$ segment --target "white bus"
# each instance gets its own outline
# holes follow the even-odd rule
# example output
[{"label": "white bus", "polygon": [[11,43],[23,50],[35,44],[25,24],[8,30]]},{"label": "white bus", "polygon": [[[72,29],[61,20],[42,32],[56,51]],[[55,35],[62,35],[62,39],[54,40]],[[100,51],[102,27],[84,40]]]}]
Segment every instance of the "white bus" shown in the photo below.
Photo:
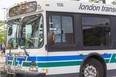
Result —
[{"label": "white bus", "polygon": [[14,75],[17,77],[107,77],[116,76],[116,21],[116,6],[96,3],[85,3],[76,1],[56,0],[37,0],[35,1],[26,1],[16,5],[10,8],[9,9],[7,20],[8,28],[7,43],[6,45],[9,50],[6,52],[10,53],[6,59],[7,68],[6,66],[8,76],[10,76]]}]

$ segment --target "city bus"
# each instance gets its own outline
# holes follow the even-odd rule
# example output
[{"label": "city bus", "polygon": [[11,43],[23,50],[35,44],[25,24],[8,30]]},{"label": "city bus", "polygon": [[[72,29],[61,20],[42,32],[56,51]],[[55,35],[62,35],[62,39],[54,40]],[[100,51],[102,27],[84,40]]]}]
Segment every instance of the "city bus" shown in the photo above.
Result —
[{"label": "city bus", "polygon": [[70,0],[30,0],[28,1],[22,2],[15,5],[10,8],[9,9],[7,15],[7,26],[8,24],[7,38],[6,45],[8,50],[7,52],[8,54],[6,58],[6,64],[5,68],[7,71],[7,76],[26,77],[112,77],[109,75],[116,76],[116,37],[116,6],[112,5],[97,3],[82,2]]}]

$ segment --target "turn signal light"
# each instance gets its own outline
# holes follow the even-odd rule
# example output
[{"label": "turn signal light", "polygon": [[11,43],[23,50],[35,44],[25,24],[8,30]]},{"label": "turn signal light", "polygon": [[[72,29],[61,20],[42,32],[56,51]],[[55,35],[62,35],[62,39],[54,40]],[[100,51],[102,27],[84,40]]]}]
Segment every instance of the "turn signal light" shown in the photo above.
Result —
[{"label": "turn signal light", "polygon": [[51,6],[48,4],[46,4],[46,6]]}]

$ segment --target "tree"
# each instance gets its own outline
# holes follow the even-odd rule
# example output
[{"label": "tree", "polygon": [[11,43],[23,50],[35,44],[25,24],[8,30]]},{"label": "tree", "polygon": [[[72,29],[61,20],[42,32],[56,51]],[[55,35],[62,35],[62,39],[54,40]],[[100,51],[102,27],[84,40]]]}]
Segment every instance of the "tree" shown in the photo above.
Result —
[{"label": "tree", "polygon": [[100,3],[102,1],[102,3],[106,3],[106,0],[93,0],[89,0],[89,2]]},{"label": "tree", "polygon": [[89,2],[99,3],[99,0],[89,0]]},{"label": "tree", "polygon": [[114,5],[116,5],[116,0],[111,3]]},{"label": "tree", "polygon": [[0,44],[3,44],[1,43],[6,42],[6,29],[4,25],[5,25],[5,23],[1,21],[0,22]]}]

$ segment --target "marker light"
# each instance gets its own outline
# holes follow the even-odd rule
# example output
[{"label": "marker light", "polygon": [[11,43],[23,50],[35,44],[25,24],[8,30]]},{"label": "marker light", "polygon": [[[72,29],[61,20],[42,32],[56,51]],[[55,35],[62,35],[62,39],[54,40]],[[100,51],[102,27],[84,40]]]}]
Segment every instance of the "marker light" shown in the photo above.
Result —
[{"label": "marker light", "polygon": [[46,74],[48,74],[48,69],[46,69]]},{"label": "marker light", "polygon": [[103,54],[108,54],[106,52]]},{"label": "marker light", "polygon": [[33,65],[37,65],[35,64],[37,63],[32,61],[31,64]]},{"label": "marker light", "polygon": [[40,4],[37,4],[37,6],[40,6]]},{"label": "marker light", "polygon": [[51,6],[48,4],[46,4],[46,6]]},{"label": "marker light", "polygon": [[78,54],[81,56],[83,56],[83,54]]}]

